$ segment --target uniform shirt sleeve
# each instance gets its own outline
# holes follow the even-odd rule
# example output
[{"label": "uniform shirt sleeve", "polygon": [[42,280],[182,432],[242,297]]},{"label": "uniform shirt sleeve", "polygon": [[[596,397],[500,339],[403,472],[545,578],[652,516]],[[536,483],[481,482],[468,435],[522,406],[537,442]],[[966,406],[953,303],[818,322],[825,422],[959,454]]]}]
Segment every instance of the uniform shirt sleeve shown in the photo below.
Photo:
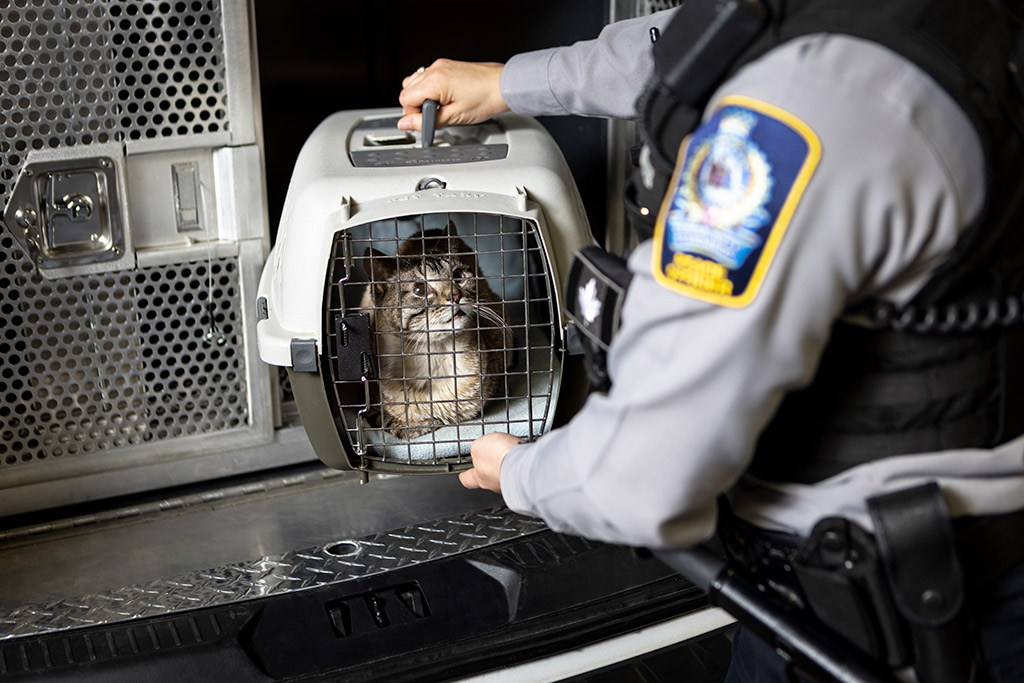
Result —
[{"label": "uniform shirt sleeve", "polygon": [[506,64],[502,72],[500,85],[503,98],[513,112],[523,115],[582,115],[631,119],[637,116],[635,104],[653,72],[653,59],[649,29],[666,25],[675,9],[610,24],[603,29],[598,38],[565,46],[525,53],[512,57]]},{"label": "uniform shirt sleeve", "polygon": [[983,195],[981,144],[966,117],[937,85],[906,60],[879,46],[852,37],[816,35],[789,42],[743,69],[714,95],[709,113],[724,96],[741,95],[773,105],[804,122],[820,140],[821,156],[754,300],[742,308],[729,308],[699,301],[661,286],[652,278],[650,241],[629,258],[635,275],[625,302],[622,327],[608,358],[614,384],[608,396],[594,395],[568,425],[510,451],[502,464],[501,481],[505,501],[515,511],[542,517],[552,528],[602,540],[654,547],[680,547],[703,541],[715,531],[717,497],[735,485],[749,465],[758,436],[787,392],[810,382],[833,324],[851,302],[868,295],[904,303],[951,250],[959,234],[979,211]]}]

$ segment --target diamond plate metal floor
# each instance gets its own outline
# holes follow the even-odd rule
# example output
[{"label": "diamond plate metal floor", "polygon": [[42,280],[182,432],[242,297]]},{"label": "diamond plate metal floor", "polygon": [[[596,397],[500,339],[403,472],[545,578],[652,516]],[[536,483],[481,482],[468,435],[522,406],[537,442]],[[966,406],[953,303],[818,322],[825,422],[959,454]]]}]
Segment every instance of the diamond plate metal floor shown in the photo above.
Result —
[{"label": "diamond plate metal floor", "polygon": [[316,467],[258,482],[12,530],[0,534],[0,639],[232,602],[364,576],[447,556],[542,530],[544,525],[505,510],[498,495],[464,489],[453,476],[379,478],[361,486],[356,475]]}]

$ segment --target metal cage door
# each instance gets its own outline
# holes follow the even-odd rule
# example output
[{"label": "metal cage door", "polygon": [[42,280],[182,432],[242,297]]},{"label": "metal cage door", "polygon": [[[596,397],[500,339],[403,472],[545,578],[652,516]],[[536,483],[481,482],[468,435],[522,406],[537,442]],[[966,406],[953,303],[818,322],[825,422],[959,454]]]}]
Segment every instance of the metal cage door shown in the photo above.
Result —
[{"label": "metal cage door", "polygon": [[268,245],[250,5],[239,0],[156,2],[81,0],[11,0],[0,5],[0,195],[4,209],[0,235],[0,489],[0,513],[18,512],[191,481],[272,465],[277,455],[259,446],[273,440],[272,380],[254,353],[254,314],[248,307]]}]

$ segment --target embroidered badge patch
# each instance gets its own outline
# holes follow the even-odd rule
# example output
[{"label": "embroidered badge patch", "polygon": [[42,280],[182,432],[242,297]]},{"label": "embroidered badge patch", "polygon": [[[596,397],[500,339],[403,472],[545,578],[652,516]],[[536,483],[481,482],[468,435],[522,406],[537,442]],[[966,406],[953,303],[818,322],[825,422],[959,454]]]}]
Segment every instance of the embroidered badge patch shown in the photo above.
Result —
[{"label": "embroidered badge patch", "polygon": [[812,130],[796,117],[776,107],[747,97],[725,98],[716,113],[683,142],[675,170],[658,217],[654,238],[653,272],[657,281],[670,289],[704,301],[731,307],[743,307],[753,300],[774,257],[794,211],[820,157],[820,143]]}]

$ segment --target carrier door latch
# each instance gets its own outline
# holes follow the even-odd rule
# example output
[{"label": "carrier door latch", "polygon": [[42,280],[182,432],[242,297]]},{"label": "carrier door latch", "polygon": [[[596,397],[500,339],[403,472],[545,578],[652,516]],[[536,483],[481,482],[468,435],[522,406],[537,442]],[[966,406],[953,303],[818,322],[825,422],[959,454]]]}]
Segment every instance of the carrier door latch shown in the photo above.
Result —
[{"label": "carrier door latch", "polygon": [[341,381],[358,381],[362,379],[372,379],[376,377],[376,370],[371,347],[371,333],[369,315],[365,313],[337,314],[334,319],[334,332],[337,345],[337,379]]}]

